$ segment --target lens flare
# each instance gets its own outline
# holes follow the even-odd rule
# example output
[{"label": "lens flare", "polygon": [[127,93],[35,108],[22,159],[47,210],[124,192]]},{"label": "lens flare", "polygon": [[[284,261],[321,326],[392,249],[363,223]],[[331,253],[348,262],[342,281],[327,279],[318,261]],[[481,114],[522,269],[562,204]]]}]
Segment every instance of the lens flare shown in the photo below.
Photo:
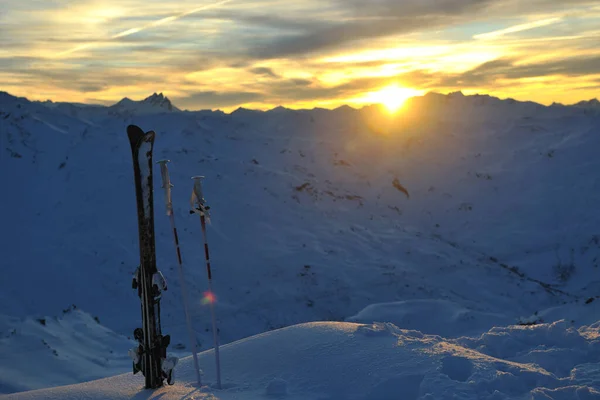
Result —
[{"label": "lens flare", "polygon": [[204,297],[202,298],[201,302],[203,305],[212,304],[216,303],[216,298],[215,294],[209,291],[203,293]]}]

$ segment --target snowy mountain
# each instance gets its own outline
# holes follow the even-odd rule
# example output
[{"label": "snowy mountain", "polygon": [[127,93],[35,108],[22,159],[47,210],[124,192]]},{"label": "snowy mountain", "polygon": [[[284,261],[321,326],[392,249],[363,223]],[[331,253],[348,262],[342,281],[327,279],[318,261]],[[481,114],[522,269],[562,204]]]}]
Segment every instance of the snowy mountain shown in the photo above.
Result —
[{"label": "snowy mountain", "polygon": [[171,103],[171,101],[161,93],[153,93],[152,95],[140,101],[135,101],[126,97],[108,108],[110,114],[126,115],[124,114],[133,115],[138,115],[165,112],[176,112],[181,111]]},{"label": "snowy mountain", "polygon": [[596,98],[586,101],[582,101],[575,104],[574,106],[578,107],[587,108],[600,109],[600,101],[597,99]]},{"label": "snowy mountain", "polygon": [[[112,379],[116,389],[139,387],[124,349],[132,345],[131,333],[140,323],[138,297],[131,288],[131,276],[138,262],[136,221],[131,158],[125,128],[130,122],[157,133],[154,159],[169,158],[174,202],[187,279],[195,300],[192,313],[200,350],[212,347],[209,312],[201,301],[206,284],[199,222],[188,213],[192,175],[206,175],[205,194],[213,212],[209,233],[221,340],[233,349],[258,339],[279,351],[302,352],[306,347],[283,346],[275,333],[252,337],[268,331],[312,321],[348,321],[348,325],[321,325],[344,333],[367,329],[373,322],[392,322],[390,341],[419,343],[430,354],[466,345],[467,358],[487,372],[440,383],[445,355],[429,360],[415,399],[437,398],[441,387],[457,389],[471,378],[489,384],[490,392],[470,392],[465,398],[517,398],[537,391],[551,398],[571,398],[573,384],[587,387],[591,397],[600,387],[580,375],[599,370],[593,358],[576,357],[578,346],[570,354],[574,360],[558,374],[556,365],[541,360],[554,354],[566,354],[572,337],[585,348],[595,349],[595,324],[600,318],[597,297],[600,280],[596,278],[600,253],[599,175],[600,113],[591,107],[551,106],[480,96],[430,94],[411,99],[397,117],[391,118],[377,107],[300,110],[279,108],[265,112],[241,109],[229,114],[208,111],[180,113],[162,93],[138,102],[125,99],[113,106],[47,105],[0,92],[0,177],[8,190],[0,199],[4,222],[1,226],[0,353],[10,356],[0,363],[0,392],[9,393],[128,373]],[[163,298],[163,331],[173,336],[172,350],[189,355],[171,234],[156,169],[155,200],[158,263],[170,284]],[[388,366],[383,363],[365,363],[373,374],[354,398],[384,398],[368,390],[405,371],[396,364]],[[511,353],[489,352],[473,340],[480,335],[502,335],[527,344]],[[249,353],[262,389],[275,377],[264,349]],[[231,372],[229,398],[254,380],[240,361],[238,372]],[[336,391],[329,392],[316,380],[298,398],[352,398]],[[33,373],[19,354],[44,353],[44,364],[56,374]],[[317,379],[290,369],[284,377],[292,399],[304,380]],[[509,373],[521,388],[516,395],[490,377]],[[537,340],[557,330],[561,332],[545,354],[537,353]],[[564,323],[531,326],[532,337],[520,327],[499,328],[516,323],[550,323],[565,319]],[[437,336],[412,339],[400,329],[410,329]],[[465,360],[446,368],[475,371]],[[100,382],[67,390],[95,390],[105,386]],[[210,378],[209,351],[202,366]],[[365,357],[349,360],[348,368],[365,361]],[[38,396],[61,396],[62,388]],[[539,364],[533,374],[528,371],[530,361]],[[305,346],[325,349],[320,341]],[[406,372],[417,360],[407,358]],[[78,313],[63,313],[75,304]],[[509,371],[498,362],[515,366]],[[187,366],[180,365],[184,381]]]},{"label": "snowy mountain", "polygon": [[574,107],[586,109],[593,109],[591,110],[597,109],[595,110],[600,109],[600,101],[596,98],[593,99],[581,101],[570,106],[566,106],[562,104],[558,103],[553,103],[552,106],[555,107]]}]

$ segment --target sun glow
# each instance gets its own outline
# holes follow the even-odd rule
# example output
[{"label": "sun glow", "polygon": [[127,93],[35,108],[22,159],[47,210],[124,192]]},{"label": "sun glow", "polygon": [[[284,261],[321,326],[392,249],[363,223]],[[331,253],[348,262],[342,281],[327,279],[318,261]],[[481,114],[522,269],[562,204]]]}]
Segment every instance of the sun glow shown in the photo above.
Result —
[{"label": "sun glow", "polygon": [[402,87],[396,84],[392,84],[374,92],[369,93],[365,98],[365,102],[370,102],[382,104],[390,113],[395,113],[401,108],[405,101],[414,96],[418,96],[423,94],[423,91],[415,89]]}]

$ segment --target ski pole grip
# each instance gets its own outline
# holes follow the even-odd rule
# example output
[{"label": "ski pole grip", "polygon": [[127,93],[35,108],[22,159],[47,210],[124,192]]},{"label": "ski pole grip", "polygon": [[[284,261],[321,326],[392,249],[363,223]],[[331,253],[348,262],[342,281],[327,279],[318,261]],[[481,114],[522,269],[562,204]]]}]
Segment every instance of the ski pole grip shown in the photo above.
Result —
[{"label": "ski pole grip", "polygon": [[156,162],[160,165],[162,181],[162,186],[165,191],[165,200],[167,211],[167,215],[172,215],[172,207],[171,188],[173,185],[171,185],[167,163],[171,161],[167,159],[163,159]]},{"label": "ski pole grip", "polygon": [[204,200],[203,192],[201,182],[202,184],[202,179],[206,177],[204,176],[193,176],[192,178],[194,181],[193,193],[192,202],[196,201],[200,204],[203,204]]},{"label": "ski pole grip", "polygon": [[170,188],[171,185],[169,176],[167,163],[171,161],[167,159],[163,159],[156,162],[160,165],[163,188]]}]

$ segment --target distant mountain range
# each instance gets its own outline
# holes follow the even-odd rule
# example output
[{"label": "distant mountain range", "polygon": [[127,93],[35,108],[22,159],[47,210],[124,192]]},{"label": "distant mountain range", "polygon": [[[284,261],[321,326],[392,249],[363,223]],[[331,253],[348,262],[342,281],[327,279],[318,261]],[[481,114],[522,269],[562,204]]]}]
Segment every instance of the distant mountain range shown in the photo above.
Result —
[{"label": "distant mountain range", "polygon": [[[52,108],[86,107],[101,108],[107,108],[114,113],[123,114],[137,114],[135,115],[163,112],[182,112],[183,110],[175,106],[171,100],[161,92],[156,94],[156,92],[142,100],[135,100],[125,97],[113,105],[108,106],[97,104],[93,104],[62,102],[55,102],[50,100],[33,102]],[[462,92],[458,91],[446,95],[434,92],[430,92],[425,95],[412,98],[408,100],[409,103],[416,101],[421,98],[430,100],[435,99],[447,101],[447,100],[461,98],[467,101],[471,101],[482,104],[488,101],[499,102],[511,104],[516,103],[527,103],[543,105],[529,101],[518,101],[511,98],[503,99],[488,95],[474,94],[476,95],[464,95]],[[574,107],[588,109],[600,109],[600,101],[596,98],[580,101],[570,105],[554,102],[548,107]],[[278,106],[267,111],[275,112],[279,112],[292,109],[282,106]],[[355,110],[356,108],[346,105],[342,105],[333,110]],[[246,110],[251,111],[261,111],[247,109],[242,106],[232,112],[238,112]],[[358,109],[378,107],[378,104],[358,108]],[[15,97],[6,92],[0,92],[0,95]],[[314,109],[322,109],[319,106]]]}]

